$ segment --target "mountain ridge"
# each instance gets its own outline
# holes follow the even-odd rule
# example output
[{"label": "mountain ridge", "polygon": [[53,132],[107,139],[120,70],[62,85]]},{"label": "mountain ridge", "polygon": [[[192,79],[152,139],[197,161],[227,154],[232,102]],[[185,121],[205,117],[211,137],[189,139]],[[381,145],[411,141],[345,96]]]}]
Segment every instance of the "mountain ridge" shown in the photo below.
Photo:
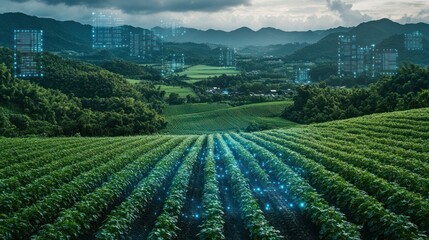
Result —
[{"label": "mountain ridge", "polygon": [[[292,53],[292,59],[301,60],[305,58],[311,60],[315,58],[334,56],[332,52],[336,51],[336,44],[333,44],[338,33],[347,33],[357,35],[359,44],[364,45],[375,43],[376,44],[394,35],[420,30],[425,36],[429,36],[429,24],[424,23],[402,24],[393,21],[389,19],[384,18],[363,23],[355,27],[338,27],[325,30],[293,31],[285,31],[271,27],[264,27],[256,31],[246,27],[242,27],[231,31],[217,30],[213,29],[203,30],[192,28],[184,28],[186,35],[173,37],[169,36],[165,37],[165,42],[180,43],[191,43],[211,45],[220,45],[242,49],[250,46],[255,47],[267,47],[277,45],[299,44],[306,43],[309,45]],[[45,30],[45,50],[54,52],[57,51],[70,50],[86,54],[93,52],[91,36],[91,26],[70,20],[66,21],[60,21],[50,18],[46,18],[31,16],[21,13],[4,13],[0,15],[0,45],[13,48],[13,29],[41,29]],[[321,53],[316,56],[307,56],[310,51],[318,50]],[[128,30],[143,29],[143,28],[127,25]],[[158,26],[151,29],[160,29]]]}]

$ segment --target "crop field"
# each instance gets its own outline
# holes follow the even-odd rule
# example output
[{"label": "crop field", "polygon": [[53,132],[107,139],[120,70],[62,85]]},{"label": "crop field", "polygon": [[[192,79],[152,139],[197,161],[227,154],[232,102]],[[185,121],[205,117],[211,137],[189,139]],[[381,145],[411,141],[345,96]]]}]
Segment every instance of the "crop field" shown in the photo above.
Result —
[{"label": "crop field", "polygon": [[243,239],[427,239],[429,225],[429,108],[410,111],[382,114],[340,121],[281,130],[275,130],[252,133],[230,133],[207,135],[174,136],[170,135],[106,138],[0,138],[0,239]]},{"label": "crop field", "polygon": [[235,75],[240,74],[240,72],[232,68],[226,68],[214,66],[201,65],[197,65],[188,68],[184,71],[179,74],[182,75],[187,75],[187,76],[190,80],[188,81],[193,82],[194,82],[206,79],[211,77],[220,76],[224,74],[227,75]]},{"label": "crop field", "polygon": [[286,106],[292,102],[282,101],[280,102],[272,102],[252,104],[245,105],[234,107],[229,106],[225,104],[189,104],[181,106],[170,106],[166,108],[165,113],[168,123],[167,128],[161,132],[171,134],[204,134],[242,130],[249,126],[252,123],[256,123],[263,124],[270,128],[292,127],[297,125],[297,124],[281,118],[280,115]]},{"label": "crop field", "polygon": [[175,93],[179,94],[179,97],[184,98],[188,95],[194,96],[195,97],[197,96],[193,90],[191,88],[187,87],[176,86],[162,85],[156,85],[156,87],[160,87],[161,89],[162,90],[166,92],[166,96],[167,98],[170,93]]}]

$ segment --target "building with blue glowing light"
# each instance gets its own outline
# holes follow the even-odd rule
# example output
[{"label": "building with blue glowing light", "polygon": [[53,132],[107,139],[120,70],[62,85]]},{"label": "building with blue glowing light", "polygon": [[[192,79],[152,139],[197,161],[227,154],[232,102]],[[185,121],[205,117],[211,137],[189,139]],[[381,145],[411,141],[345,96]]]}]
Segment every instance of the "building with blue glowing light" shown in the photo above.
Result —
[{"label": "building with blue glowing light", "polygon": [[419,31],[414,31],[416,32],[404,34],[404,41],[405,49],[409,51],[419,51],[423,50],[423,34]]},{"label": "building with blue glowing light", "polygon": [[92,47],[95,49],[106,49],[125,48],[129,46],[129,41],[128,39],[129,35],[125,29],[123,25],[122,19],[115,15],[110,14],[98,13],[93,12],[92,15],[93,18],[92,23],[92,38],[93,42]]},{"label": "building with blue glowing light", "polygon": [[144,59],[152,57],[154,53],[161,51],[162,45],[161,38],[154,34],[152,31],[144,29],[139,29],[130,32],[130,42],[129,46],[130,50],[130,56]]},{"label": "building with blue glowing light", "polygon": [[29,77],[43,77],[43,65],[42,61],[43,55],[43,30],[14,30],[14,76],[22,78]]},{"label": "building with blue glowing light", "polygon": [[236,49],[232,48],[220,48],[219,51],[219,66],[227,68],[235,67],[236,65]]}]

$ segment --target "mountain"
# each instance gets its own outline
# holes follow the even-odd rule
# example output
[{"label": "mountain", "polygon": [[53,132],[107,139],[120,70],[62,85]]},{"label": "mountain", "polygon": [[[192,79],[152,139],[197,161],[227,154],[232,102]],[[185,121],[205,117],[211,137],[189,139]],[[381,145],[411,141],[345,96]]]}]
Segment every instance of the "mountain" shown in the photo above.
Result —
[{"label": "mountain", "polygon": [[429,42],[427,39],[423,39],[423,51],[407,51],[405,48],[404,42],[404,38],[405,38],[403,34],[398,34],[390,37],[384,40],[378,44],[378,48],[381,49],[397,49],[398,51],[398,58],[399,62],[411,62],[419,64],[425,64],[429,63]]},{"label": "mountain", "polygon": [[[315,60],[320,59],[335,60],[337,48],[337,39],[338,33],[356,34],[359,45],[378,44],[393,36],[420,30],[424,36],[429,36],[429,25],[424,23],[402,25],[387,19],[382,19],[364,23],[352,28],[339,27],[326,30],[310,31],[300,31],[288,32],[273,28],[263,28],[257,31],[244,27],[229,32],[211,29],[206,31],[190,28],[183,29],[186,33],[175,37],[169,36],[165,37],[166,42],[170,42],[169,51],[173,52],[186,49],[187,56],[192,56],[191,63],[194,59],[198,62],[198,56],[203,54],[195,52],[203,49],[205,56],[217,55],[210,51],[220,45],[238,48],[248,55],[255,49],[255,55],[265,55],[282,56],[292,54],[289,59],[296,60]],[[92,50],[91,26],[72,21],[58,21],[53,19],[30,16],[20,13],[5,13],[0,15],[0,45],[12,48],[13,29],[43,29],[45,34],[45,50],[54,52],[70,50],[88,55],[93,54],[98,59],[99,52]],[[128,49],[114,50],[113,58],[128,56]],[[130,31],[141,29],[131,26],[124,26]],[[158,27],[151,30],[155,31],[163,31]],[[303,43],[312,44],[303,48]],[[189,43],[193,43],[192,47]]]},{"label": "mountain", "polygon": [[[87,54],[92,52],[91,26],[72,21],[59,21],[48,18],[41,18],[20,13],[5,13],[0,15],[0,45],[13,48],[13,29],[39,29],[44,30],[45,49],[52,52],[69,50]],[[341,27],[327,30],[286,32],[275,28],[263,28],[255,32],[247,27],[243,27],[229,32],[225,31],[211,29],[206,31],[190,28],[185,28],[186,34],[174,37],[170,36],[165,37],[166,42],[183,43],[188,43],[224,45],[237,48],[243,48],[247,46],[265,46],[281,44],[298,43],[314,43],[331,33],[336,32],[343,32],[349,29]],[[126,28],[132,31],[140,28],[126,25]],[[154,31],[167,31],[157,27],[152,29]]]},{"label": "mountain", "polygon": [[294,53],[296,51],[303,48],[304,47],[308,46],[310,44],[304,43],[290,43],[286,44],[280,44],[265,46],[249,46],[238,50],[237,52],[239,55],[248,56],[267,56],[280,57],[290,55]]},{"label": "mountain", "polygon": [[19,13],[5,13],[0,15],[0,45],[12,48],[13,46],[13,33],[14,29],[39,29],[44,30],[44,46],[46,51],[54,51],[71,50],[79,52],[87,52],[91,51],[91,25],[83,25],[77,22],[71,21],[59,21],[47,18],[40,18]]},{"label": "mountain", "polygon": [[[356,35],[358,44],[363,46],[372,44],[376,44],[380,48],[387,48],[387,46],[380,45],[384,41],[396,35],[402,35],[402,42],[397,39],[394,46],[390,45],[390,48],[395,48],[399,50],[403,45],[403,34],[418,31],[422,32],[425,38],[429,38],[429,24],[422,23],[412,24],[405,24],[405,25],[394,22],[388,19],[379,19],[381,20],[372,21],[361,24],[344,32],[352,35]],[[316,43],[298,50],[289,57],[292,60],[306,60],[304,61],[325,60],[334,61],[337,55],[338,33],[332,33],[323,38]]]},{"label": "mountain", "polygon": [[184,30],[186,34],[174,37],[170,36],[166,37],[166,41],[173,42],[190,42],[212,44],[220,44],[238,48],[242,48],[248,46],[264,46],[293,43],[314,43],[331,33],[336,32],[343,32],[349,30],[346,28],[339,28],[326,30],[312,31],[300,31],[288,32],[273,28],[263,28],[257,31],[254,31],[246,27],[243,27],[229,32],[225,31],[211,29],[206,31],[189,28],[185,28]]}]

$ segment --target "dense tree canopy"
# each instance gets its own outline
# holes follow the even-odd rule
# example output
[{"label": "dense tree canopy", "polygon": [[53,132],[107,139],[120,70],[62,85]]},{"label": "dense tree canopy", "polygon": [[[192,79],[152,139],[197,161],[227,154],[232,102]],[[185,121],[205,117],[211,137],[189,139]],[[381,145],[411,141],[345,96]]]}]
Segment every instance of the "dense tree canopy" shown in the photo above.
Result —
[{"label": "dense tree canopy", "polygon": [[112,61],[108,61],[104,62],[101,66],[111,72],[119,74],[129,78],[155,81],[159,81],[161,77],[159,71],[158,71],[151,67],[146,66],[142,66],[138,64],[130,62],[119,60],[116,60]]},{"label": "dense tree canopy", "polygon": [[50,54],[45,54],[45,78],[25,80],[13,78],[11,74],[10,53],[7,49],[1,49],[0,56],[1,63],[0,68],[0,135],[7,136],[37,135],[56,136],[68,136],[77,134],[85,136],[105,136],[151,134],[166,126],[166,120],[158,114],[162,108],[163,93],[151,85],[139,84],[135,86],[128,83],[122,76],[115,74],[96,66],[82,62],[66,60]]},{"label": "dense tree canopy", "polygon": [[333,120],[342,119],[374,113],[409,109],[429,106],[429,68],[410,64],[411,65],[403,65],[396,76],[383,77],[367,88],[351,88],[353,89],[327,87],[325,83],[314,85],[301,86],[297,89],[297,93],[294,99],[294,104],[284,110],[284,117],[297,122],[304,123],[321,122]]}]

